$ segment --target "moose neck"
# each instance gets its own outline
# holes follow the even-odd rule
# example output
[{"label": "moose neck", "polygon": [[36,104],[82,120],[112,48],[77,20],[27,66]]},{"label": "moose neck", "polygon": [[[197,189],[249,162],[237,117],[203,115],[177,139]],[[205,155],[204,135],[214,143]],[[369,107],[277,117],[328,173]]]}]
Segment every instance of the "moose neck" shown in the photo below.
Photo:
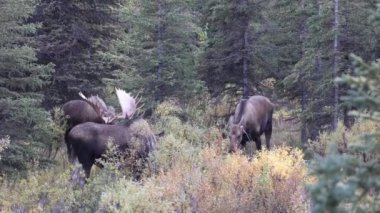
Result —
[{"label": "moose neck", "polygon": [[242,124],[242,118],[246,107],[247,101],[247,99],[242,99],[244,100],[241,100],[236,110],[234,118],[234,124]]}]

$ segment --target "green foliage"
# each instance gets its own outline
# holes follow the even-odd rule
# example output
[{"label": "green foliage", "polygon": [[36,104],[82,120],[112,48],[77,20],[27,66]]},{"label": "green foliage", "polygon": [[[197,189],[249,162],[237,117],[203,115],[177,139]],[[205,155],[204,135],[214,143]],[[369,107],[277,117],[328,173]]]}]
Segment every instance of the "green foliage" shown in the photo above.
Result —
[{"label": "green foliage", "polygon": [[[121,69],[112,72],[114,79],[105,79],[112,85],[122,85],[121,87],[131,90],[142,92],[142,96],[149,103],[156,101],[162,102],[165,97],[176,97],[188,100],[195,94],[202,92],[203,88],[203,83],[197,78],[196,71],[198,46],[198,41],[195,36],[200,30],[197,25],[197,16],[193,15],[192,1],[150,1],[144,0],[142,1],[128,1],[122,12],[122,19],[128,23],[127,29],[128,31],[123,39],[118,43],[116,48],[124,57],[123,62],[125,66]],[[153,106],[147,106],[149,109]]]},{"label": "green foliage", "polygon": [[[138,184],[122,178],[112,187],[103,193],[100,203],[102,209],[109,211],[135,212],[140,211],[144,212],[158,211],[171,212],[176,211],[187,212],[191,211],[202,212],[297,212],[303,212],[309,209],[303,186],[305,181],[306,169],[300,150],[292,150],[285,148],[263,153],[254,157],[251,162],[244,155],[233,155],[225,157],[218,155],[214,148],[206,148],[201,150],[197,158],[198,164],[177,159],[175,164],[167,171],[145,180],[143,184]],[[288,191],[292,191],[291,196]]]},{"label": "green foliage", "polygon": [[[338,60],[337,67],[338,75],[350,72],[352,68],[348,55],[352,52],[360,53],[360,55],[369,59],[374,59],[378,42],[378,35],[374,29],[374,25],[368,21],[373,4],[371,1],[351,1],[341,0],[339,6],[339,25],[337,30],[332,28],[332,24],[334,20],[333,7],[333,3],[329,1],[317,0],[313,1],[305,1],[301,4],[296,2],[286,5],[286,10],[293,10],[293,12],[280,13],[280,17],[275,9],[275,23],[279,25],[279,30],[285,30],[284,34],[278,34],[275,41],[281,41],[278,46],[284,49],[278,54],[288,53],[280,59],[281,66],[280,69],[285,69],[277,75],[278,79],[277,90],[288,97],[294,98],[300,102],[302,108],[299,117],[303,123],[302,128],[303,133],[302,142],[305,143],[308,138],[314,140],[318,136],[319,132],[331,129],[335,125],[331,125],[333,118],[333,111],[334,101],[332,96],[334,84],[333,70],[334,58]],[[337,54],[334,53],[333,44],[333,38],[336,32],[339,40]],[[350,107],[339,103],[338,117],[348,116],[340,112],[344,107],[348,108]],[[339,95],[345,95],[347,89],[344,85],[340,85]],[[298,39],[289,39],[288,34]],[[282,6],[283,2],[279,2],[275,5]],[[287,48],[291,48],[292,53],[287,52]],[[289,21],[284,23],[284,18]],[[297,41],[296,45],[292,41]]]},{"label": "green foliage", "polygon": [[35,1],[23,1],[16,4],[12,1],[7,1],[1,2],[0,13],[0,26],[2,35],[0,38],[0,136],[9,135],[10,141],[7,149],[3,151],[0,163],[1,175],[13,173],[25,173],[27,169],[40,166],[45,167],[50,161],[51,149],[55,135],[54,126],[49,114],[41,106],[41,91],[50,83],[49,79],[53,71],[53,64],[42,65],[37,63],[36,50],[33,46],[35,40],[34,37],[38,25],[25,23],[34,11]]},{"label": "green foliage", "polygon": [[[348,144],[348,153],[343,155],[338,155],[333,152],[327,155],[325,159],[319,159],[314,172],[318,179],[317,183],[310,187],[311,194],[315,203],[314,208],[314,212],[327,211],[344,211],[348,209],[357,212],[378,212],[380,208],[378,200],[380,188],[380,182],[379,178],[380,172],[380,167],[379,163],[380,155],[380,145],[379,128],[377,127],[371,131],[361,131],[361,137],[356,143]],[[379,87],[379,82],[380,62],[374,62],[370,65],[365,63],[359,58],[355,58],[355,64],[356,68],[353,75],[346,75],[338,79],[339,82],[347,83],[350,87],[348,94],[344,99],[350,104],[358,108],[354,114],[364,119],[371,120],[379,123],[379,110],[380,106],[379,97],[380,92]],[[358,152],[364,155],[354,155]]]},{"label": "green foliage", "polygon": [[164,136],[159,139],[157,150],[152,154],[152,160],[157,166],[159,170],[165,171],[172,167],[178,160],[195,163],[199,152],[204,145],[202,141],[202,134],[204,134],[204,130],[197,126],[182,122],[175,114],[179,113],[183,110],[178,106],[171,102],[164,102],[157,106],[156,113],[157,120],[155,127],[158,130],[164,130],[165,132]]},{"label": "green foliage", "polygon": [[204,49],[200,61],[199,74],[206,83],[207,86],[213,96],[219,96],[226,92],[235,95],[243,89],[244,74],[243,73],[244,66],[243,64],[245,59],[247,63],[247,79],[250,94],[256,93],[256,87],[260,86],[259,82],[267,77],[269,73],[263,71],[266,69],[271,69],[272,65],[270,61],[272,59],[270,51],[274,48],[269,40],[265,38],[262,32],[266,30],[271,31],[271,28],[265,29],[267,23],[264,10],[266,2],[253,0],[239,1],[222,1],[209,0],[202,6],[203,18],[202,22],[204,30],[207,34],[207,42],[205,42]]},{"label": "green foliage", "polygon": [[39,61],[42,63],[54,63],[56,67],[52,84],[46,92],[44,105],[45,103],[49,109],[55,105],[74,98],[80,90],[85,93],[95,94],[103,92],[104,87],[103,78],[110,76],[110,72],[121,68],[121,56],[116,53],[113,46],[116,39],[122,37],[123,33],[123,28],[121,24],[118,20],[119,10],[122,5],[122,1],[116,0],[101,1],[96,3],[90,0],[86,1],[79,1],[71,0],[64,2],[57,0],[39,1],[33,20],[41,23],[41,27],[38,33],[37,39],[38,39],[37,45],[39,49]]},{"label": "green foliage", "polygon": [[[136,162],[132,155],[126,157],[119,152],[115,146],[111,146],[106,155],[107,160],[101,159],[97,162],[104,166],[100,171],[94,166],[91,177],[83,187],[73,182],[74,176],[72,170],[81,169],[81,165],[66,166],[66,159],[61,157],[62,163],[52,168],[29,173],[25,179],[3,179],[0,185],[0,201],[3,211],[14,211],[22,209],[26,211],[56,211],[79,212],[112,211],[170,211],[181,210],[186,212],[192,210],[199,212],[222,211],[252,211],[263,212],[306,211],[309,207],[304,185],[308,181],[306,164],[300,150],[287,147],[277,148],[269,152],[259,153],[251,159],[241,154],[227,155],[228,139],[222,139],[222,130],[212,125],[203,125],[208,118],[204,116],[207,112],[201,113],[202,105],[192,104],[195,109],[187,109],[181,107],[173,101],[167,101],[159,104],[152,117],[155,132],[165,131],[165,136],[158,138],[157,149],[149,158],[149,162]],[[134,178],[134,172],[145,168],[138,182]],[[187,113],[189,117],[185,120],[183,115]],[[293,191],[290,197],[288,191]]]}]

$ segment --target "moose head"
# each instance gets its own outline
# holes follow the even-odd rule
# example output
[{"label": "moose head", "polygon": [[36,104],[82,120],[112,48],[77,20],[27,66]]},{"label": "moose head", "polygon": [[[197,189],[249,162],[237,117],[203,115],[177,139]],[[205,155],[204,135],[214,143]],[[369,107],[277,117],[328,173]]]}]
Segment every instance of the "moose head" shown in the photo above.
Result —
[{"label": "moose head", "polygon": [[117,119],[129,119],[134,115],[137,110],[137,100],[128,93],[121,89],[115,88],[115,91],[119,101],[121,108],[121,112],[117,114],[112,106],[107,106],[105,103],[98,95],[87,98],[82,92],[79,92],[79,96],[83,99],[81,100],[72,100],[65,103],[62,108],[65,116],[67,119],[67,126],[65,134],[65,140],[70,161],[73,161],[74,157],[72,146],[67,139],[68,134],[73,127],[79,124],[87,122],[91,122],[103,124],[111,124]]},{"label": "moose head", "polygon": [[137,106],[135,98],[134,98],[128,93],[121,89],[115,88],[116,94],[120,103],[122,112],[118,114],[115,114],[115,109],[111,106],[107,106],[105,103],[98,95],[89,97],[88,99],[82,92],[79,92],[79,96],[91,106],[93,107],[97,114],[103,121],[102,123],[107,123],[105,124],[111,123],[116,119],[128,119],[132,117],[136,111],[136,106]]}]

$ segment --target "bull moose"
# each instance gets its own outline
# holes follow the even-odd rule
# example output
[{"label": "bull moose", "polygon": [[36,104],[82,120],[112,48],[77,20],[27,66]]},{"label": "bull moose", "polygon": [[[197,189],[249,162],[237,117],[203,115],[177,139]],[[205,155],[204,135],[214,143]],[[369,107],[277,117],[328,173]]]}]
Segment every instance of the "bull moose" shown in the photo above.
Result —
[{"label": "bull moose", "polygon": [[102,124],[91,122],[80,124],[72,128],[68,135],[67,139],[72,146],[75,156],[77,156],[85,171],[86,178],[90,177],[90,172],[95,160],[102,157],[102,155],[106,153],[109,143],[116,145],[120,151],[125,152],[129,151],[134,153],[134,159],[145,159],[148,155],[155,147],[156,139],[154,134],[145,120],[140,118],[135,120],[134,120],[128,125]]},{"label": "bull moose", "polygon": [[257,96],[252,96],[247,99],[242,99],[236,107],[235,114],[231,116],[228,123],[229,129],[230,146],[229,151],[232,152],[236,152],[237,148],[245,147],[247,142],[247,141],[251,140],[255,141],[257,150],[262,150],[260,136],[265,132],[266,145],[267,149],[270,150],[270,142],[272,131],[272,118],[273,110],[274,106],[269,99],[263,96],[255,95]]},{"label": "bull moose", "polygon": [[69,159],[71,162],[75,158],[72,149],[72,145],[67,141],[68,134],[73,127],[79,124],[87,122],[93,122],[103,124],[108,124],[113,123],[114,119],[126,118],[130,117],[134,114],[132,112],[136,111],[136,103],[134,99],[128,94],[124,91],[116,88],[116,94],[119,100],[122,109],[122,113],[116,114],[114,108],[106,105],[104,101],[98,96],[92,96],[88,98],[80,92],[79,95],[84,100],[72,100],[65,103],[62,108],[64,115],[67,119],[67,127],[65,133],[65,142],[66,142]]},{"label": "bull moose", "polygon": [[76,125],[69,131],[66,137],[66,144],[72,149],[71,154],[73,158],[76,156],[84,168],[87,179],[90,175],[91,168],[95,162],[95,160],[102,157],[106,153],[109,143],[117,146],[120,151],[133,152],[135,157],[139,159],[145,159],[148,155],[148,153],[154,149],[156,141],[155,135],[154,135],[146,121],[140,118],[131,120],[125,125],[112,124],[112,121],[117,118],[130,119],[136,111],[136,100],[123,90],[116,89],[116,93],[118,97],[122,112],[117,115],[112,113],[107,117],[105,112],[109,112],[106,106],[96,98],[91,101],[82,94],[80,94],[83,99],[97,111],[98,116],[101,117],[104,122],[87,122]]}]

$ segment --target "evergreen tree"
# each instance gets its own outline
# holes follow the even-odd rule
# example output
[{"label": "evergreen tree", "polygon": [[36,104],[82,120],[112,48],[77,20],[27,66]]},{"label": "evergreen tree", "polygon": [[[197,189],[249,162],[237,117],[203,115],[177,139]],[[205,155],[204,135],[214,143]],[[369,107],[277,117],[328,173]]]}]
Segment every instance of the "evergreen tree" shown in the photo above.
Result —
[{"label": "evergreen tree", "polygon": [[6,173],[25,170],[34,163],[41,163],[47,160],[47,156],[41,155],[42,151],[51,146],[53,142],[52,124],[48,113],[41,108],[42,91],[49,82],[50,77],[53,72],[53,68],[52,64],[43,65],[37,64],[36,49],[32,47],[35,32],[37,28],[37,24],[29,24],[26,22],[34,10],[35,0],[19,1],[15,3],[11,0],[5,0],[0,3],[0,47],[0,139],[8,135],[11,142],[2,155],[0,166],[1,173]]},{"label": "evergreen tree", "polygon": [[[342,109],[342,104],[337,97],[344,95],[345,87],[339,88],[335,85],[333,79],[341,74],[350,70],[350,63],[347,56],[358,47],[364,55],[372,55],[376,53],[372,47],[376,47],[376,33],[369,27],[369,23],[363,20],[367,20],[371,3],[369,2],[348,1],[342,0],[335,8],[336,1],[316,0],[314,1],[306,1],[304,9],[300,10],[301,6],[297,6],[299,9],[298,18],[301,22],[290,22],[293,24],[306,27],[304,36],[299,37],[302,45],[301,56],[295,64],[292,70],[287,72],[287,76],[280,83],[281,88],[285,90],[285,94],[291,97],[298,99],[302,107],[301,119],[303,124],[302,135],[302,141],[305,142],[307,138],[313,139],[318,136],[319,131],[334,129],[337,117],[340,119],[345,118]],[[302,31],[298,31],[298,35],[302,35]],[[369,45],[370,48],[365,48],[364,45]]]},{"label": "evergreen tree", "polygon": [[[329,153],[324,160],[319,159],[315,170],[315,174],[318,178],[318,182],[310,187],[312,197],[315,204],[312,211],[317,212],[325,211],[330,212],[335,212],[346,211],[348,206],[352,212],[378,212],[380,208],[378,200],[380,188],[380,181],[379,177],[380,173],[379,157],[380,151],[380,133],[378,130],[374,132],[364,132],[360,140],[355,144],[349,144],[348,153],[344,155],[338,155],[334,152]],[[379,77],[380,69],[380,65],[379,60],[368,65],[360,58],[355,56],[355,72],[351,75],[346,75],[338,80],[347,84],[351,87],[347,95],[342,98],[358,109],[354,114],[364,119],[368,119],[376,122],[380,122],[380,86],[380,81]],[[358,155],[359,152],[364,155]]]},{"label": "evergreen tree", "polygon": [[243,96],[252,95],[261,80],[265,78],[262,71],[263,69],[268,68],[270,59],[266,54],[270,53],[271,47],[269,40],[261,40],[261,35],[265,30],[265,20],[262,12],[264,5],[262,1],[248,0],[235,1],[215,0],[211,0],[206,2],[203,12],[205,17],[203,21],[204,26],[207,27],[208,42],[201,63],[200,74],[213,95],[219,95],[227,90],[234,94],[238,91],[242,91]]},{"label": "evergreen tree", "polygon": [[196,73],[196,69],[198,46],[198,41],[196,36],[199,31],[197,24],[197,17],[191,1],[181,1],[177,0],[173,1],[160,0],[154,1],[143,0],[141,1],[129,1],[124,10],[123,21],[128,22],[127,33],[120,43],[118,50],[127,58],[125,61],[126,65],[124,69],[118,70],[113,73],[117,79],[108,83],[118,85],[129,90],[138,90],[143,92],[143,97],[150,101],[161,101],[166,97],[178,97],[182,99],[187,99],[191,97],[202,89],[202,83],[197,78]]},{"label": "evergreen tree", "polygon": [[[354,144],[349,144],[348,151],[345,155],[338,155],[334,152],[329,153],[324,160],[318,159],[315,170],[315,174],[318,178],[318,182],[310,187],[310,190],[314,204],[313,211],[318,212],[322,211],[335,212],[347,211],[347,206],[351,211],[358,212],[378,212],[380,208],[378,200],[380,188],[380,183],[379,179],[380,171],[379,161],[380,151],[380,133],[375,128],[374,132],[364,132],[360,140]],[[365,63],[360,57],[353,55],[353,71],[350,75],[346,74],[336,80],[339,83],[344,84],[349,87],[347,94],[341,99],[348,104],[357,108],[352,114],[362,119],[380,122],[380,77],[380,63],[378,59],[370,64]],[[380,4],[377,9],[372,18],[374,32],[379,32],[379,27],[380,19],[378,19],[380,12]]]},{"label": "evergreen tree", "polygon": [[39,61],[43,63],[54,63],[56,67],[56,71],[54,75],[52,84],[46,94],[45,104],[49,107],[78,97],[77,93],[80,91],[90,94],[96,94],[101,93],[104,87],[103,78],[109,76],[111,71],[120,68],[119,60],[114,60],[120,56],[114,54],[112,47],[113,42],[123,34],[123,28],[118,18],[120,6],[122,2],[118,0],[100,1],[94,1],[90,0],[80,1],[71,0],[67,1],[53,0],[42,0],[38,6],[34,20],[42,23],[42,27],[38,32]]}]

